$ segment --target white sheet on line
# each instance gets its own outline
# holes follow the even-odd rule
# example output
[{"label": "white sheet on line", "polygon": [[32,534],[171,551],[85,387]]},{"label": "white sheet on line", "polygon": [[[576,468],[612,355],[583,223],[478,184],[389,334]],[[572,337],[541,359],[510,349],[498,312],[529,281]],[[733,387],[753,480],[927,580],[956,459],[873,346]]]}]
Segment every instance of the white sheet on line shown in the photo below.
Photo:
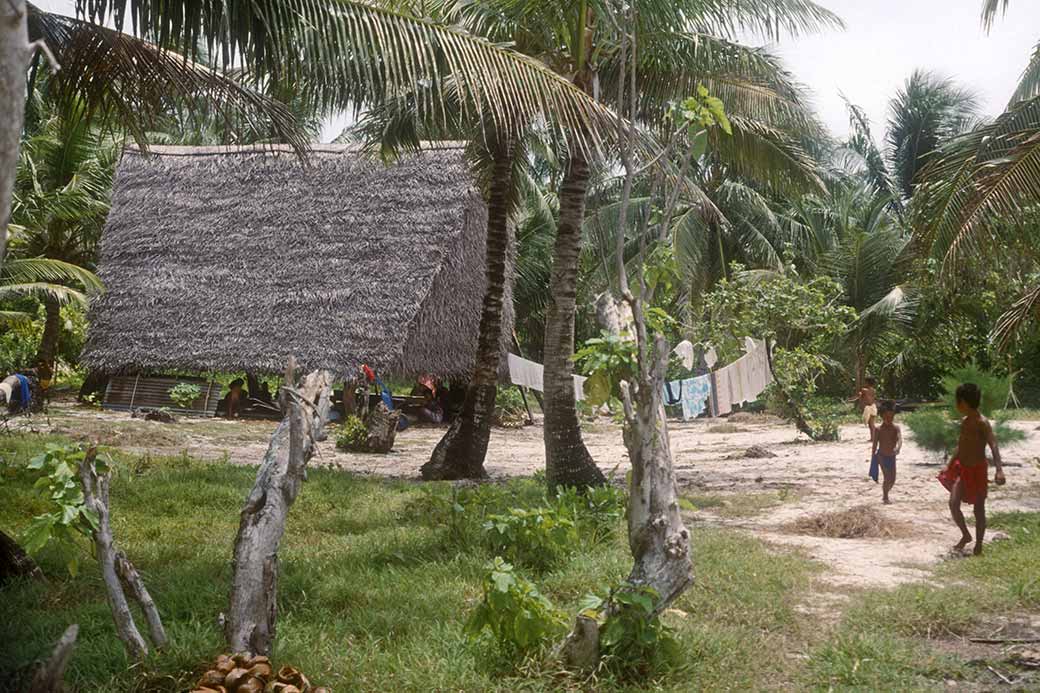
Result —
[{"label": "white sheet on line", "polygon": [[[543,365],[520,357],[510,353],[507,357],[510,379],[513,384],[539,391],[544,391],[544,369]],[[576,400],[585,400],[583,386],[587,378],[579,375],[573,375]]]}]

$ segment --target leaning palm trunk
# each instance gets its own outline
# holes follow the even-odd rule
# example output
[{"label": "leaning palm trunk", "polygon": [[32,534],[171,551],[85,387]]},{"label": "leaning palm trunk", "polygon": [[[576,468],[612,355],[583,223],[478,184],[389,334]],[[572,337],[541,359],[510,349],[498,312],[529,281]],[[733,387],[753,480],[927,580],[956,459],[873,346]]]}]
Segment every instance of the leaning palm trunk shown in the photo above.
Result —
[{"label": "leaning palm trunk", "polygon": [[60,305],[54,297],[45,297],[43,301],[45,309],[45,322],[40,344],[37,351],[36,360],[41,385],[46,390],[53,378],[57,351],[60,333]]},{"label": "leaning palm trunk", "polygon": [[27,10],[23,0],[5,1],[0,6],[0,265],[2,265],[6,247],[7,229],[19,156],[19,146],[24,116],[26,80],[26,69],[29,63],[30,51],[27,28]]},{"label": "leaning palm trunk", "polygon": [[421,469],[422,478],[429,480],[481,479],[487,477],[484,465],[497,393],[497,382],[502,350],[502,322],[506,282],[510,280],[508,273],[508,262],[515,239],[509,220],[509,199],[513,184],[514,149],[506,144],[495,157],[488,201],[486,264],[486,291],[483,303],[474,368],[461,412],[434,450],[430,459]]},{"label": "leaning palm trunk", "polygon": [[583,488],[604,484],[605,477],[596,465],[584,443],[577,414],[571,359],[574,352],[575,311],[581,236],[589,174],[589,166],[584,154],[576,149],[571,154],[568,171],[561,186],[559,219],[549,288],[550,302],[547,310],[544,352],[544,438],[546,454],[546,476],[550,489],[565,486]]}]

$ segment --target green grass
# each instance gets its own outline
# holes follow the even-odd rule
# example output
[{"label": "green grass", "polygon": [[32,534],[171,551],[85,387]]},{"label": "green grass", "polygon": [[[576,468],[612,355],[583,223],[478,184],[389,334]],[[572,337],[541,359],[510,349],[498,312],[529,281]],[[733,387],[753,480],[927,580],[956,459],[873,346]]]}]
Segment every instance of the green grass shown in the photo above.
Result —
[{"label": "green grass", "polygon": [[736,519],[753,517],[785,503],[795,501],[801,496],[795,491],[784,489],[779,491],[718,494],[708,494],[686,493],[681,496],[680,503],[684,510],[692,511],[707,510],[714,514],[727,519]]},{"label": "green grass", "polygon": [[[973,679],[980,676],[992,684],[984,668],[972,667],[954,656],[937,654],[933,640],[951,640],[983,630],[980,625],[991,615],[1024,615],[1040,612],[1040,513],[1000,513],[990,517],[990,528],[1008,532],[1010,540],[989,545],[983,557],[945,562],[936,570],[931,584],[907,584],[892,590],[870,590],[858,596],[844,615],[834,634],[813,651],[807,673],[807,685],[814,689],[931,690],[939,688],[946,679]],[[1040,690],[1040,679],[1033,683]]]},{"label": "green grass", "polygon": [[[500,505],[531,506],[542,502],[542,484],[531,479],[470,491],[461,520],[451,511],[451,486],[361,478],[340,472],[314,469],[291,512],[280,554],[279,613],[274,660],[299,667],[313,682],[338,690],[452,691],[657,690],[672,691],[767,688],[798,675],[786,654],[805,640],[795,607],[816,568],[799,555],[781,553],[738,533],[713,528],[694,531],[696,583],[664,618],[673,629],[685,659],[682,667],[637,684],[560,673],[556,665],[531,661],[517,670],[504,664],[488,641],[467,639],[462,626],[479,597],[481,575],[490,557],[479,538],[479,517]],[[45,655],[69,623],[79,623],[82,631],[67,677],[77,691],[174,691],[186,688],[223,647],[216,616],[227,606],[231,551],[241,506],[256,470],[193,460],[186,456],[146,459],[116,454],[119,463],[111,490],[114,537],[140,570],[163,615],[172,645],[133,667],[116,638],[96,565],[84,550],[79,576],[70,577],[57,550],[45,549],[39,559],[48,581],[8,585],[0,593],[5,612],[0,626],[0,690],[18,689],[33,660]],[[617,536],[598,545],[580,545],[561,567],[543,575],[528,575],[551,600],[573,614],[582,595],[605,590],[627,574],[631,560],[620,522]],[[3,477],[0,487],[0,527],[16,536],[45,504],[31,492],[32,477],[21,466],[45,441],[39,437],[0,437]]]}]

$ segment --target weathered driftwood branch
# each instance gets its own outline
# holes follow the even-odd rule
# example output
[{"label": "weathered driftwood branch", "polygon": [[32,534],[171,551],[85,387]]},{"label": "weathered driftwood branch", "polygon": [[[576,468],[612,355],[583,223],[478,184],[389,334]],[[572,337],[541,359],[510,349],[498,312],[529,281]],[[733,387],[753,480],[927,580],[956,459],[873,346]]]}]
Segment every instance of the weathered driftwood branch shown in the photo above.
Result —
[{"label": "weathered driftwood branch", "polygon": [[78,635],[78,624],[73,624],[68,627],[58,642],[50,658],[37,669],[29,688],[29,693],[62,693],[64,689],[64,674],[76,643]]},{"label": "weathered driftwood branch", "polygon": [[143,611],[148,622],[150,637],[154,646],[160,648],[166,644],[167,640],[157,608],[144,586],[137,571],[123,553],[116,548],[111,530],[109,506],[110,473],[98,475],[94,462],[96,455],[96,447],[90,447],[80,467],[80,478],[84,493],[84,505],[95,512],[98,518],[98,529],[92,532],[108,600],[118,635],[130,656],[135,659],[143,658],[148,652],[147,644],[137,627],[130,609],[125,590],[128,589]]},{"label": "weathered driftwood branch", "polygon": [[145,586],[137,570],[122,551],[117,551],[115,557],[115,569],[124,588],[129,591],[133,599],[137,602],[143,613],[148,625],[149,637],[155,647],[160,649],[164,647],[168,641],[157,606]]},{"label": "weathered driftwood branch", "polygon": [[271,651],[275,632],[277,583],[277,554],[289,510],[305,479],[306,465],[314,453],[317,443],[325,438],[324,424],[330,408],[331,374],[326,371],[316,371],[305,377],[298,390],[287,386],[282,391],[283,410],[287,412],[272,436],[268,451],[258,471],[256,480],[241,512],[240,525],[234,548],[234,568],[229,611],[225,623],[225,636],[231,651],[268,655]]}]

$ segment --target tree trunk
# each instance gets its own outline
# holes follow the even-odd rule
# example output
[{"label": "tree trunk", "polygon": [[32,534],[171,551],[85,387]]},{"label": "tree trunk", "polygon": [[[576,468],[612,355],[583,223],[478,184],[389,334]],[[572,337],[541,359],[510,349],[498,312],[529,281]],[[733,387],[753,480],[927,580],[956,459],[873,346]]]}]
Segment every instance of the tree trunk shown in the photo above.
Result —
[{"label": "tree trunk", "polygon": [[472,377],[468,384],[461,414],[453,420],[447,432],[436,447],[430,459],[420,470],[424,480],[482,479],[487,477],[484,462],[489,441],[497,391],[497,382],[502,350],[502,318],[506,283],[512,279],[508,276],[508,260],[511,255],[514,236],[509,220],[509,200],[513,184],[512,170],[514,165],[512,146],[506,145],[496,154],[488,201],[486,264],[486,289],[482,310],[477,349]]},{"label": "tree trunk", "polygon": [[652,587],[658,595],[654,613],[659,613],[669,606],[693,581],[689,533],[682,521],[672,463],[666,417],[661,394],[669,356],[669,349],[663,337],[657,334],[648,349],[650,362],[645,368],[636,397],[634,425],[626,426],[625,439],[632,467],[628,516],[629,542],[635,563],[627,581],[632,585]]},{"label": "tree trunk", "polygon": [[369,412],[365,419],[367,434],[363,450],[367,452],[382,454],[388,453],[392,450],[395,440],[399,419],[401,415],[400,410],[390,411],[383,401],[379,401]]},{"label": "tree trunk", "polygon": [[5,257],[8,224],[19,155],[19,145],[22,132],[26,99],[26,70],[31,52],[28,40],[25,0],[3,0],[0,4],[0,267]]},{"label": "tree trunk", "polygon": [[97,556],[106,590],[106,594],[118,636],[123,643],[128,654],[132,659],[139,660],[148,654],[147,644],[135,624],[117,567],[118,559],[110,524],[109,501],[110,474],[98,475],[94,464],[96,448],[91,447],[80,466],[80,478],[84,493],[84,505],[98,516],[98,529],[92,533]]},{"label": "tree trunk", "polygon": [[[241,512],[240,525],[234,548],[233,577],[225,634],[230,651],[269,655],[272,649],[277,611],[278,548],[285,529],[287,516],[305,478],[306,465],[315,452],[316,443],[325,438],[324,426],[330,407],[332,376],[328,371],[315,371],[304,379],[298,390],[282,390],[285,415],[272,436],[268,451],[258,471],[255,483]],[[292,377],[286,377],[286,388],[291,387]]]},{"label": "tree trunk", "polygon": [[29,693],[61,693],[65,690],[64,679],[64,674],[76,644],[79,628],[76,623],[68,627],[58,642],[50,658],[38,668],[29,687]]},{"label": "tree trunk", "polygon": [[596,465],[584,443],[577,414],[571,361],[574,351],[575,312],[578,268],[589,168],[583,153],[576,150],[570,155],[569,168],[561,186],[559,219],[549,286],[550,300],[547,310],[544,352],[544,434],[547,482],[551,490],[561,486],[584,488],[605,483],[605,477]]},{"label": "tree trunk", "polygon": [[11,578],[28,577],[36,579],[42,579],[43,575],[39,567],[14,539],[0,530],[0,586]]},{"label": "tree trunk", "polygon": [[50,387],[54,374],[54,370],[61,325],[59,303],[53,297],[45,297],[43,301],[46,315],[43,333],[36,356],[36,361],[41,386],[45,391]]}]

